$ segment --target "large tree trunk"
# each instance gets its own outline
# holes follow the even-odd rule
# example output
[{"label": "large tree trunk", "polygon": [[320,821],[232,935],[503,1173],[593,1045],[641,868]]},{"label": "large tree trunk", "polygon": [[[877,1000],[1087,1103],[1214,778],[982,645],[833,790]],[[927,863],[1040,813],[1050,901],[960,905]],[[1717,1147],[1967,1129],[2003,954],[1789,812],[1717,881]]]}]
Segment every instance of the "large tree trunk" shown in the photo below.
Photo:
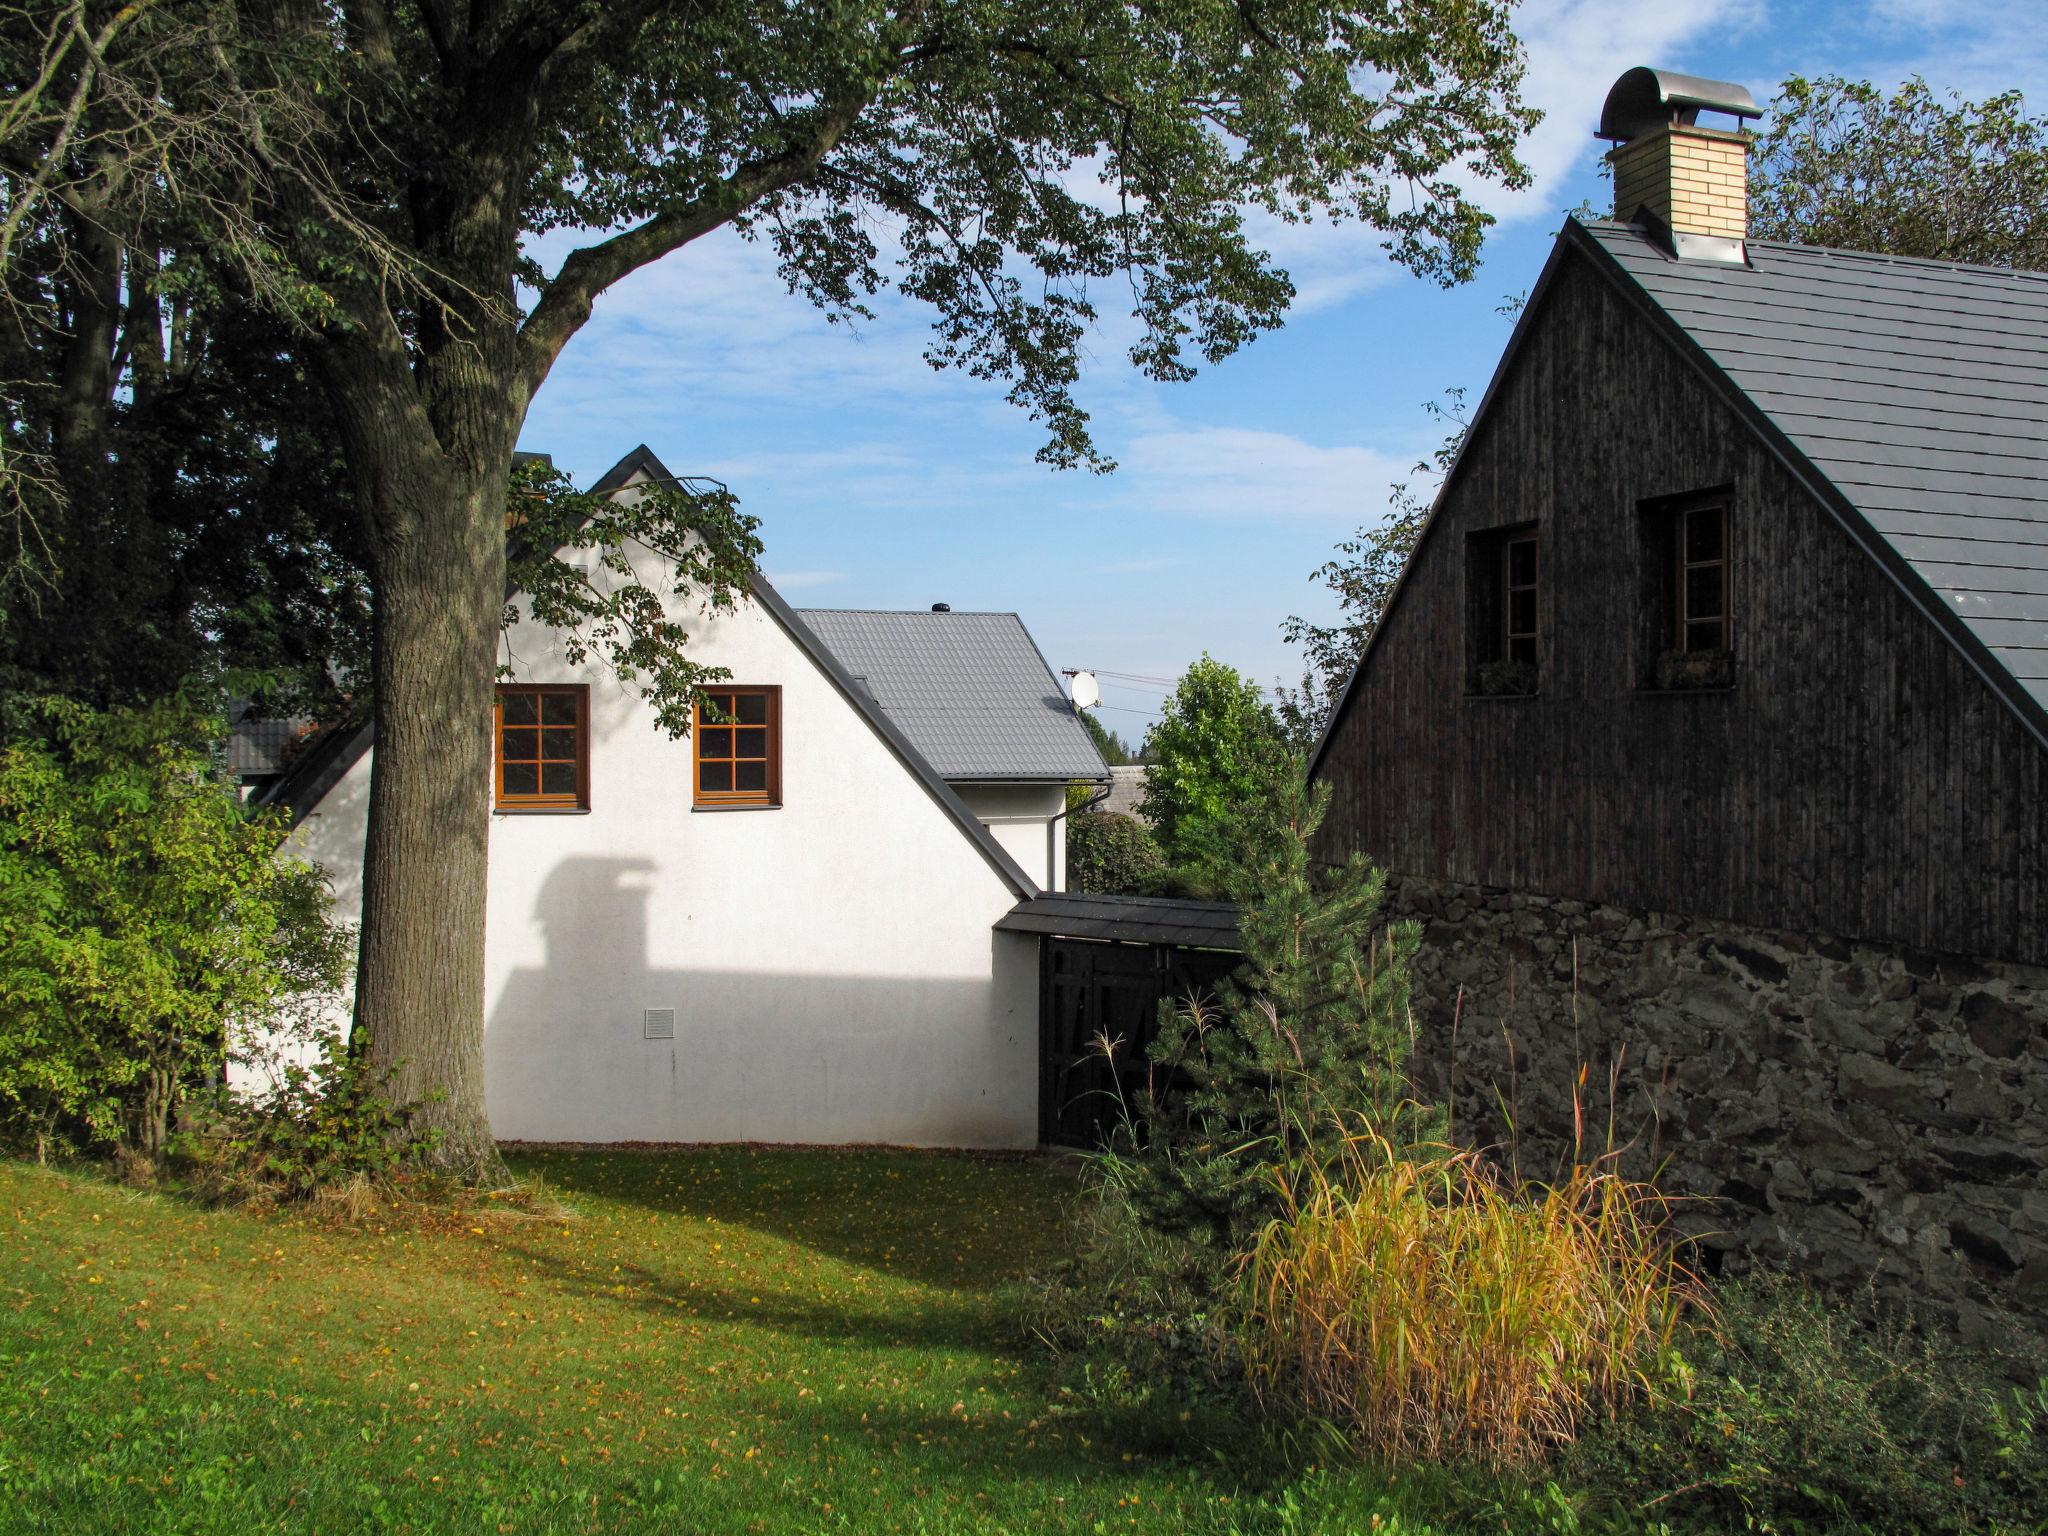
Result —
[{"label": "large tree trunk", "polygon": [[505,1177],[485,1110],[483,1044],[485,934],[493,684],[505,577],[503,513],[514,424],[498,424],[505,450],[475,467],[460,464],[434,447],[400,440],[401,424],[384,419],[370,494],[377,604],[373,670],[375,727],[354,1026],[375,1068],[396,1068],[389,1092],[398,1104],[417,1106],[415,1124],[440,1133],[430,1161],[445,1170],[487,1184]]}]

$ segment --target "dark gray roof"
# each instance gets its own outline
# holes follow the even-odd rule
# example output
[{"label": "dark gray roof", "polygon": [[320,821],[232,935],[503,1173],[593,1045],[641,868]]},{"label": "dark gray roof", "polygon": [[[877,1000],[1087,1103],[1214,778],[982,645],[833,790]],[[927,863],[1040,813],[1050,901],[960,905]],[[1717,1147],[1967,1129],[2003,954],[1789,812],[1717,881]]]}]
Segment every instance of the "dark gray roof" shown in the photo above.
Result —
[{"label": "dark gray roof", "polygon": [[1138,817],[1138,806],[1147,788],[1148,768],[1144,765],[1113,766],[1109,771],[1112,783],[1108,797],[1097,809],[1106,813]]},{"label": "dark gray roof", "polygon": [[1757,241],[1748,242],[1749,265],[1677,261],[1633,225],[1598,221],[1584,230],[1823,476],[2039,705],[2048,706],[2048,274]]},{"label": "dark gray roof", "polygon": [[949,781],[1107,779],[1107,768],[1053,673],[1016,614],[999,613],[806,609],[798,614],[850,674],[854,676],[939,773]]},{"label": "dark gray roof", "polygon": [[1234,904],[1165,898],[1051,892],[1028,897],[994,925],[999,930],[1069,937],[1240,951],[1238,908]]},{"label": "dark gray roof", "polygon": [[[1039,888],[874,701],[772,587],[757,574],[751,595],[818,667],[1015,894],[1028,898]],[[374,744],[374,728],[370,722],[352,722],[330,728],[310,744],[284,776],[259,794],[258,802],[286,807],[294,824],[304,819]],[[625,488],[636,472],[658,482],[675,479],[644,443],[630,452],[591,487],[590,495],[609,495]]]}]

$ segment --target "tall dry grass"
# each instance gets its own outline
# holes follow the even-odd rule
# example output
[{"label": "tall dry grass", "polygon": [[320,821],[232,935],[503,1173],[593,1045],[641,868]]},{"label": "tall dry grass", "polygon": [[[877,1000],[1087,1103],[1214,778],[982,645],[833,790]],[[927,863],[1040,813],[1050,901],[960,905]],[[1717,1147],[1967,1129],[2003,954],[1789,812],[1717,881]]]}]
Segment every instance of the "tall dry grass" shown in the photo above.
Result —
[{"label": "tall dry grass", "polygon": [[1702,1288],[1672,1245],[1667,1199],[1652,1186],[1620,1178],[1607,1158],[1581,1165],[1551,1184],[1510,1186],[1472,1152],[1447,1148],[1416,1155],[1360,1135],[1335,1167],[1312,1162],[1276,1172],[1285,1204],[1244,1260],[1234,1326],[1249,1378],[1262,1400],[1326,1422],[1368,1455],[1399,1461],[1469,1458],[1495,1466],[1525,1465],[1571,1437],[1589,1416],[1657,1386],[1682,1368],[1674,1344],[1686,1315],[1706,1309]]}]

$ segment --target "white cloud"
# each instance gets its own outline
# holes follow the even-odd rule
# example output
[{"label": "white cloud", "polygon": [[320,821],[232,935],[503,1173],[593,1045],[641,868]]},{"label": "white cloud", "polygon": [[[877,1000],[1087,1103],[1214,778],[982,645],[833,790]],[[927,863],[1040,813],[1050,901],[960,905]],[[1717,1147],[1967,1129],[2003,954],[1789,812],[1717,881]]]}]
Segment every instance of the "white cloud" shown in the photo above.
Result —
[{"label": "white cloud", "polygon": [[1235,520],[1323,520],[1345,523],[1366,521],[1385,505],[1388,485],[1411,477],[1417,454],[1392,454],[1358,445],[1317,445],[1286,433],[1227,427],[1190,428],[1141,434],[1122,448],[1120,456],[1128,475],[1125,504],[1153,512]]}]

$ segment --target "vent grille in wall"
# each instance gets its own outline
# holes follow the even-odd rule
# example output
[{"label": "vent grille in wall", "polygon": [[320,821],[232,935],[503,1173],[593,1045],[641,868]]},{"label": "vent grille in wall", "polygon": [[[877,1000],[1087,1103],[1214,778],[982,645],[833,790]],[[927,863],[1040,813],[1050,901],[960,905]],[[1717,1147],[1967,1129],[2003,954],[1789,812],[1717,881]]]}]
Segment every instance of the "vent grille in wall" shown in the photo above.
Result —
[{"label": "vent grille in wall", "polygon": [[651,1008],[644,1011],[644,1037],[651,1040],[673,1040],[675,1033],[676,1012],[674,1008]]}]

